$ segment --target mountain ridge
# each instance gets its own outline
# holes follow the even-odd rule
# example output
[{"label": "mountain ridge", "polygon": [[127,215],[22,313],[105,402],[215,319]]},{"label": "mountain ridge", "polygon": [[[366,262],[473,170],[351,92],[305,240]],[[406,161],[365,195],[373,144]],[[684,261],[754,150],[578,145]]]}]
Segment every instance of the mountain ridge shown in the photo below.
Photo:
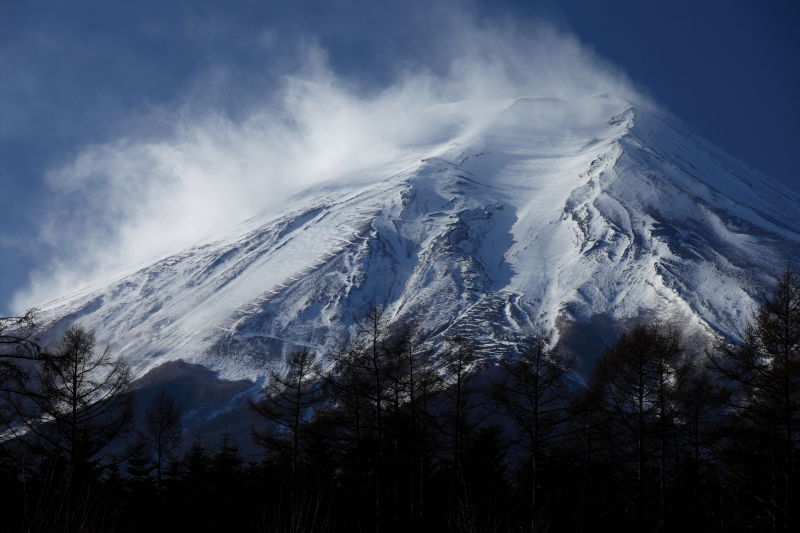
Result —
[{"label": "mountain ridge", "polygon": [[603,95],[587,101],[522,98],[496,106],[501,110],[477,132],[426,148],[424,157],[406,156],[375,172],[381,179],[328,182],[293,196],[282,215],[252,217],[230,235],[187,248],[128,275],[41,307],[46,331],[54,335],[65,323],[78,319],[132,363],[138,376],[174,358],[203,364],[232,379],[258,379],[293,346],[308,346],[327,353],[344,340],[371,303],[386,306],[392,319],[424,322],[430,340],[468,334],[487,356],[499,357],[513,345],[515,337],[540,326],[562,330],[600,320],[621,324],[649,312],[658,317],[679,316],[700,330],[735,337],[781,264],[800,256],[800,198],[694,135],[662,112]]}]

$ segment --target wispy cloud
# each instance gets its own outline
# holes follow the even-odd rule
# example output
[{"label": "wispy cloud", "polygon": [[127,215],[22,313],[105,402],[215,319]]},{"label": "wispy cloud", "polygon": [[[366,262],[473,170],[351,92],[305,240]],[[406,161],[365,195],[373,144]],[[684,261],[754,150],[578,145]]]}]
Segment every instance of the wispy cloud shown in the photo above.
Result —
[{"label": "wispy cloud", "polygon": [[[201,77],[180,107],[147,110],[129,135],[81,149],[71,162],[49,171],[50,209],[41,226],[41,245],[53,251],[51,260],[34,273],[31,284],[14,297],[17,308],[40,303],[101,276],[179,248],[236,223],[313,183],[336,178],[467,134],[487,119],[487,101],[526,96],[551,96],[571,100],[605,92],[633,100],[640,98],[622,73],[593,54],[575,38],[543,23],[520,30],[510,23],[482,25],[467,15],[443,22],[428,59],[397,65],[393,79],[377,88],[333,71],[324,50],[313,42],[300,45],[297,62],[283,73],[278,88],[249,96],[240,109],[215,107],[213,93],[238,90],[239,77],[226,76],[224,66]],[[267,29],[260,36],[270,47],[279,36]],[[453,102],[469,102],[459,106],[439,105]]]}]

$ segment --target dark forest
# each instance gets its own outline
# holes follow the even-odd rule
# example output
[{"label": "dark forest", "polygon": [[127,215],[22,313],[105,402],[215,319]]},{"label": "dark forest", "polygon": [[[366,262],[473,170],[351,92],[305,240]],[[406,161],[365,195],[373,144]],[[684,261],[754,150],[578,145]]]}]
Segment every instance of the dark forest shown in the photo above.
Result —
[{"label": "dark forest", "polygon": [[[787,269],[736,341],[710,338],[704,343],[670,322],[644,322],[625,331],[600,355],[588,376],[577,376],[572,363],[582,357],[557,347],[548,331],[533,332],[502,360],[483,358],[471,339],[457,337],[435,346],[423,339],[424,324],[390,324],[381,308],[371,308],[350,343],[324,358],[307,348],[292,352],[249,408],[261,420],[251,431],[210,442],[183,430],[180,410],[167,389],[141,406],[130,392],[131,369],[97,344],[93,333],[77,325],[68,328],[57,345],[44,347],[34,338],[36,313],[2,319],[0,326],[0,419],[4,426],[0,455],[1,531],[187,531],[356,532],[441,531],[475,532],[616,531],[796,531],[800,523],[798,449],[800,418],[800,273]],[[257,458],[239,451],[246,438],[261,450]]]}]

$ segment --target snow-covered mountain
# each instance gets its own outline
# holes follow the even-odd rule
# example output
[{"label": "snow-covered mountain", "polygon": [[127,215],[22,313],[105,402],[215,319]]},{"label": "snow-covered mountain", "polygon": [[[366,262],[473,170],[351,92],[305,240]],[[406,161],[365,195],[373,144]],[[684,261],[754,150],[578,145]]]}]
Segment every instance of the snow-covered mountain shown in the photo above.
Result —
[{"label": "snow-covered mountain", "polygon": [[[536,98],[491,102],[492,117],[469,135],[437,140],[411,156],[348,179],[325,183],[298,194],[279,213],[250,218],[229,235],[214,238],[42,306],[42,316],[51,331],[76,320],[89,327],[132,363],[138,375],[175,358],[202,364],[229,378],[257,378],[292,345],[312,346],[324,352],[341,341],[372,304],[385,305],[393,318],[419,320],[433,340],[464,332],[477,341],[486,354],[500,355],[517,335],[539,325],[555,327],[565,336],[580,330],[592,332],[646,316],[678,316],[700,328],[735,337],[779,269],[800,257],[800,197],[694,135],[668,114],[602,94],[581,102]],[[595,112],[586,116],[587,101]]]}]

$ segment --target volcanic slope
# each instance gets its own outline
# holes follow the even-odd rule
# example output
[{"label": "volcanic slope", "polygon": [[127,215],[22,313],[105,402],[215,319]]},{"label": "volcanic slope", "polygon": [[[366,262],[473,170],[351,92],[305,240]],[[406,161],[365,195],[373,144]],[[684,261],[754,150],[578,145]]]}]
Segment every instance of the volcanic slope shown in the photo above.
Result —
[{"label": "volcanic slope", "polygon": [[615,325],[649,316],[679,317],[705,330],[736,337],[779,269],[800,257],[800,197],[689,132],[679,121],[655,109],[602,95],[571,102],[550,98],[525,98],[493,103],[499,110],[479,130],[427,147],[411,159],[380,168],[367,177],[323,183],[294,196],[279,215],[253,217],[227,236],[208,240],[135,271],[105,280],[41,307],[51,332],[78,319],[132,363],[138,375],[167,361],[179,358],[218,370],[224,377],[257,379],[291,347],[309,346],[326,353],[348,336],[372,304],[385,306],[390,318],[418,320],[432,340],[465,333],[488,355],[501,356],[518,336],[538,326],[555,327],[564,332],[598,324]]}]

